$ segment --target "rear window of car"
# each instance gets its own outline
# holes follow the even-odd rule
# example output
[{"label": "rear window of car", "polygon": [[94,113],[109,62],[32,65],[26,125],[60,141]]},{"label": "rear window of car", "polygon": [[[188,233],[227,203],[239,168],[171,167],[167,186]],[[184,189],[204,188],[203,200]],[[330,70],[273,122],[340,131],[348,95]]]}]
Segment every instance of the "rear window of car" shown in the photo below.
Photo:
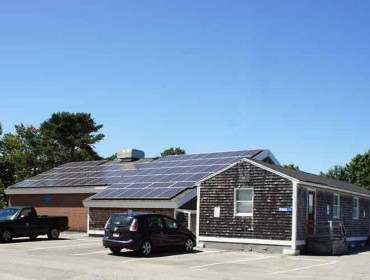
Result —
[{"label": "rear window of car", "polygon": [[133,220],[134,219],[130,216],[120,215],[113,215],[109,220],[109,225],[120,226],[130,226]]}]

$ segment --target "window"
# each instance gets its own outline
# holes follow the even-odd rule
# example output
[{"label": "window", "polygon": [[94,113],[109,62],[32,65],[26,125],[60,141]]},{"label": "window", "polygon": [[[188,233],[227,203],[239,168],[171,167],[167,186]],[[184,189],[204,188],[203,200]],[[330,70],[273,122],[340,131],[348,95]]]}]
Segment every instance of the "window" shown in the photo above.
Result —
[{"label": "window", "polygon": [[353,219],[358,219],[359,217],[359,199],[357,198],[353,198]]},{"label": "window", "polygon": [[30,208],[29,208],[22,210],[22,211],[19,217],[22,218],[29,218],[36,217],[36,214],[34,210]]},{"label": "window", "polygon": [[148,227],[153,228],[163,228],[163,226],[161,216],[157,216],[155,215],[153,216],[149,216],[147,220]]},{"label": "window", "polygon": [[236,189],[235,192],[235,215],[238,216],[253,216],[253,189]]},{"label": "window", "polygon": [[166,227],[172,229],[177,229],[178,227],[178,226],[177,222],[171,219],[164,217],[163,218],[165,222]]},{"label": "window", "polygon": [[339,220],[340,216],[340,196],[338,194],[334,194],[333,205],[333,218],[338,218]]}]

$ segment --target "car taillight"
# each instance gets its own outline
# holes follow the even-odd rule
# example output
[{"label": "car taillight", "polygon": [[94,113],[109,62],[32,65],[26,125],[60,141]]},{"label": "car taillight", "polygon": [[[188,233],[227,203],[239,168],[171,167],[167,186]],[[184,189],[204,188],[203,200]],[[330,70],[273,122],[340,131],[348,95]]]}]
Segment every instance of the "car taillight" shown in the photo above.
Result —
[{"label": "car taillight", "polygon": [[104,227],[106,230],[109,224],[109,219],[108,219]]},{"label": "car taillight", "polygon": [[135,219],[134,219],[130,227],[130,231],[137,231],[138,229],[138,221]]}]

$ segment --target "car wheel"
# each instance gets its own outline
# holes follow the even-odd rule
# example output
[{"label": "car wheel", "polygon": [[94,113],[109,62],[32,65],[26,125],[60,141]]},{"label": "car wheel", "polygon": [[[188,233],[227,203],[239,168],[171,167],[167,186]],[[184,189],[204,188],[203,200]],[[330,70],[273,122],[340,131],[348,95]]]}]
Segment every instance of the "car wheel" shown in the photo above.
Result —
[{"label": "car wheel", "polygon": [[140,251],[140,253],[144,256],[149,256],[152,252],[152,245],[150,241],[146,240],[141,244]]},{"label": "car wheel", "polygon": [[1,234],[1,240],[6,243],[11,241],[13,237],[13,235],[11,231],[6,229],[2,231]]},{"label": "car wheel", "polygon": [[30,240],[34,240],[33,241],[37,239],[38,235],[36,234],[33,234],[29,235]]},{"label": "car wheel", "polygon": [[186,252],[190,252],[192,251],[194,246],[194,242],[191,238],[187,238],[184,243],[184,248]]},{"label": "car wheel", "polygon": [[110,251],[115,255],[118,255],[121,251],[121,249],[119,248],[113,247],[109,247]]},{"label": "car wheel", "polygon": [[47,235],[49,239],[54,240],[58,239],[59,237],[59,233],[60,235],[59,229],[58,229],[54,227],[52,227],[49,231]]}]

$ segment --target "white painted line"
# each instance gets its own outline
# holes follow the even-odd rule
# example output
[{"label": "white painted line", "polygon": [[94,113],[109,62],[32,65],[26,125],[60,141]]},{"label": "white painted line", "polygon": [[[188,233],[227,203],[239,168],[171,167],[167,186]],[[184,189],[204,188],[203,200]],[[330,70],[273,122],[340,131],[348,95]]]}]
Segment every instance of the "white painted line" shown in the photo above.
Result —
[{"label": "white painted line", "polygon": [[286,257],[286,259],[293,260],[297,260],[297,261],[301,260],[308,261],[312,261],[323,262],[327,263],[328,261],[329,260],[321,259],[314,259],[308,258],[292,257]]},{"label": "white painted line", "polygon": [[89,246],[96,246],[96,243],[88,243],[86,244],[69,245],[58,246],[48,247],[43,247],[30,249],[27,251],[36,251],[43,250],[54,249],[65,248],[72,247]]},{"label": "white painted line", "polygon": [[142,257],[144,258],[139,258],[131,259],[123,261],[121,262],[124,263],[132,262],[139,261],[147,260],[149,259]]},{"label": "white painted line", "polygon": [[212,266],[219,265],[227,264],[232,263],[242,262],[246,262],[258,260],[273,258],[272,256],[267,256],[269,257],[261,257],[257,258],[247,259],[238,260],[230,261],[215,263],[208,264],[196,266],[190,267],[191,268],[199,268]]},{"label": "white painted line", "polygon": [[269,273],[270,275],[277,274],[287,273],[290,272],[303,270],[312,268],[322,266],[332,265],[338,263],[338,261],[333,261],[331,262],[323,263],[315,265],[303,267],[287,270],[283,271],[279,271],[271,273]]},{"label": "white painted line", "polygon": [[[101,239],[97,240],[92,239],[94,240],[86,239],[75,239],[75,241],[82,241],[97,242],[102,242],[102,240]],[[72,239],[71,241],[73,241]]]},{"label": "white painted line", "polygon": [[92,255],[94,254],[107,253],[108,255],[109,251],[107,250],[103,250],[105,251],[98,251],[86,253],[74,254],[72,255],[75,256],[79,256]]}]

